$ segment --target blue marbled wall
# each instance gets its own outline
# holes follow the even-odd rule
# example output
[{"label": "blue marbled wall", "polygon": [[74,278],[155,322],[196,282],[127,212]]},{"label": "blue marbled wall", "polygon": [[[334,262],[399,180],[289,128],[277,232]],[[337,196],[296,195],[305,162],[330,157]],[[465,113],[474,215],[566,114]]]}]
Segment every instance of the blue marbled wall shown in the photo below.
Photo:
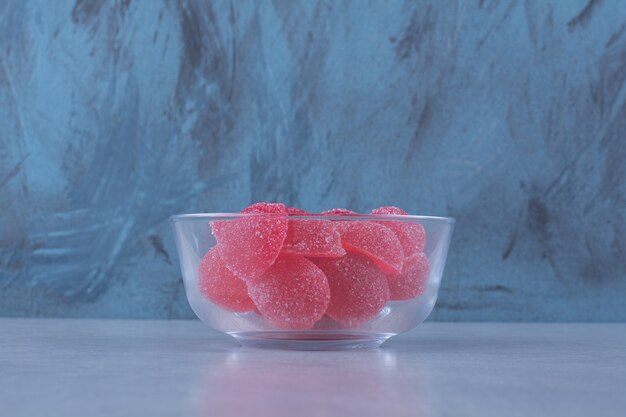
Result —
[{"label": "blue marbled wall", "polygon": [[434,320],[626,320],[626,2],[621,0],[523,1],[213,1],[70,1],[0,0],[0,316],[192,317],[185,299],[167,217],[174,212],[236,211],[254,200],[279,200],[314,211],[339,205],[365,211],[382,204],[397,204],[411,212],[454,216],[459,220]]}]

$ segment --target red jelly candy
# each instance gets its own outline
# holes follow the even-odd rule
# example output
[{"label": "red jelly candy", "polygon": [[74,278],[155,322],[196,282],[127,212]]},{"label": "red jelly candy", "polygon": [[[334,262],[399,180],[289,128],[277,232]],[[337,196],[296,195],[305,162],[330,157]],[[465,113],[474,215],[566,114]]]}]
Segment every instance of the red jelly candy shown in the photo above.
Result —
[{"label": "red jelly candy", "polygon": [[405,258],[403,271],[400,275],[389,280],[389,287],[391,300],[405,300],[417,297],[422,294],[426,287],[429,273],[429,266],[428,259],[423,252]]},{"label": "red jelly candy", "polygon": [[323,272],[313,263],[304,257],[292,255],[281,255],[260,279],[249,285],[249,294],[263,317],[276,328],[295,330],[310,329],[325,314],[330,298],[330,291],[328,281]]},{"label": "red jelly candy", "polygon": [[243,209],[240,213],[287,213],[287,209],[284,204],[280,203],[273,203],[259,202],[261,203],[256,203],[249,206]]},{"label": "red jelly candy", "polygon": [[319,214],[328,215],[334,215],[338,216],[347,215],[357,215],[359,214],[355,212],[347,209],[341,208],[334,208],[322,212]]},{"label": "red jelly candy", "polygon": [[199,290],[204,297],[223,308],[235,312],[245,312],[255,310],[255,306],[248,294],[247,287],[244,281],[238,278],[227,269],[220,258],[217,248],[212,248],[204,257],[199,265],[198,272]]},{"label": "red jelly candy", "polygon": [[[424,228],[421,224],[409,221],[380,221],[379,223],[385,226],[393,231],[399,239],[404,251],[406,257],[416,254],[424,250],[426,236]],[[375,209],[370,214],[383,215],[407,215],[407,212],[397,207],[390,206],[386,206]]]},{"label": "red jelly candy", "polygon": [[[261,214],[230,220],[216,221],[211,224],[213,233],[218,243],[217,247],[221,258],[227,268],[238,277],[248,282],[255,280],[263,274],[274,262],[279,254],[286,236],[288,223],[286,216],[279,215],[286,214],[285,206],[281,204],[257,203],[243,210],[242,213],[259,213]],[[264,216],[260,213],[269,213]]]},{"label": "red jelly candy", "polygon": [[402,247],[399,240],[393,231],[375,222],[369,221],[344,221],[338,222],[338,229],[340,233],[343,247],[348,251],[363,254],[369,258],[383,271],[392,275],[397,275],[402,271],[402,267],[404,256]]},{"label": "red jelly candy", "polygon": [[394,206],[383,206],[372,210],[371,214],[393,215],[408,215],[408,213],[402,209],[399,208]]},{"label": "red jelly candy", "polygon": [[283,253],[296,254],[313,257],[339,257],[345,255],[345,251],[342,246],[340,235],[336,227],[336,222],[324,220],[310,219],[291,219],[289,222],[288,232],[283,247]]},{"label": "red jelly candy", "polygon": [[294,207],[286,207],[286,210],[287,214],[292,215],[305,215],[309,214],[309,213],[302,209]]},{"label": "red jelly candy", "polygon": [[329,284],[331,297],[326,314],[334,320],[347,327],[356,327],[378,315],[389,299],[389,290],[387,278],[368,258],[354,253],[348,253],[345,257],[334,259],[317,259],[313,260],[326,276]]}]

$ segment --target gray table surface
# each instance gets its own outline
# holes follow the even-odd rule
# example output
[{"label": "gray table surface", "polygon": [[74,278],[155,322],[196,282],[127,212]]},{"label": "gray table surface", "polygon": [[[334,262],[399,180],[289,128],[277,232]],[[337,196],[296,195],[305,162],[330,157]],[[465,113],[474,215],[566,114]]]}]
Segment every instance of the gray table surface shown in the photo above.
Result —
[{"label": "gray table surface", "polygon": [[514,324],[492,323],[425,323],[409,333],[393,338],[380,349],[326,352],[280,351],[242,348],[231,338],[214,332],[196,321],[73,320],[41,319],[0,319],[0,417],[37,416],[261,416],[481,416],[626,416],[626,324]]}]

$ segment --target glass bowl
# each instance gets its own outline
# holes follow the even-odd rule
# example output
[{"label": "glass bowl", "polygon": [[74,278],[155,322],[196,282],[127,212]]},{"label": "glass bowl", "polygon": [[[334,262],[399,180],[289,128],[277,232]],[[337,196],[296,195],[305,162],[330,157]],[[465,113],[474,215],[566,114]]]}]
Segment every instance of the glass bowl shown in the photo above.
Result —
[{"label": "glass bowl", "polygon": [[[294,215],[259,213],[241,214],[211,213],[175,215],[171,217],[187,298],[192,309],[201,320],[215,330],[231,335],[245,346],[273,348],[316,350],[378,347],[390,337],[414,328],[428,317],[436,302],[454,223],[453,218],[405,215],[328,215],[318,214]],[[296,230],[304,230],[304,236],[324,233],[322,244],[338,240],[340,247],[333,252],[297,252],[308,245],[293,241]],[[404,232],[422,231],[422,241],[401,238]],[[403,266],[390,271],[388,258],[403,259]],[[275,224],[288,229],[287,235],[274,236]],[[421,260],[421,267],[415,268],[405,253]],[[399,240],[385,240],[389,233],[379,227],[397,234]],[[281,250],[275,259],[271,259],[275,250]],[[297,291],[305,291],[300,300]],[[263,246],[258,252],[255,244]]]}]

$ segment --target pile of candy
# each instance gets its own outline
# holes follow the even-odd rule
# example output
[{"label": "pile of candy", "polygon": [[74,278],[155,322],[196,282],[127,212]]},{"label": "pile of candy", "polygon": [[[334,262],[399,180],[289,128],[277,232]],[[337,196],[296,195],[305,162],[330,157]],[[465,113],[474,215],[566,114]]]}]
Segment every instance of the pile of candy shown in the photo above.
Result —
[{"label": "pile of candy", "polygon": [[[200,292],[210,301],[225,309],[235,312],[256,311],[276,328],[298,330],[311,328],[325,315],[344,327],[356,327],[377,316],[389,300],[407,300],[421,295],[427,283],[429,266],[424,251],[426,237],[424,229],[420,224],[411,221],[371,220],[325,220],[321,218],[297,218],[310,213],[278,203],[258,203],[245,208],[242,213],[255,214],[235,219],[211,222],[211,229],[218,243],[203,258],[198,270]],[[375,215],[406,215],[406,212],[396,207],[382,207],[371,211]],[[358,214],[345,209],[333,209],[320,214],[335,216],[353,216]]]}]

